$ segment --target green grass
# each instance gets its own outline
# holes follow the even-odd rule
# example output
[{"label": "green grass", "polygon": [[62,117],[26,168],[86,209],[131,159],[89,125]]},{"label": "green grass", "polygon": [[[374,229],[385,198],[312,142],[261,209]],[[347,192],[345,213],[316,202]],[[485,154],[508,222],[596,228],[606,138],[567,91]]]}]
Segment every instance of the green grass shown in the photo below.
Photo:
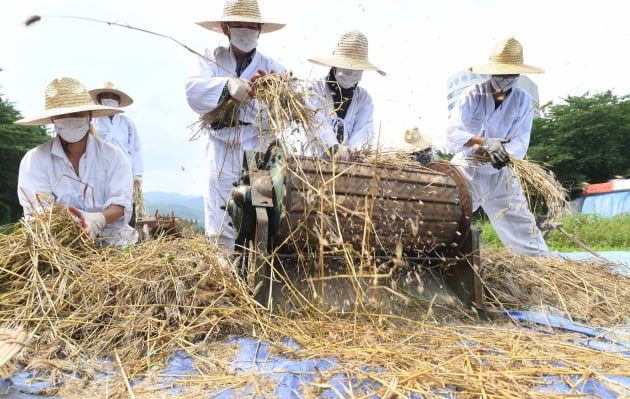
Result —
[{"label": "green grass", "polygon": [[[624,214],[610,218],[606,218],[592,214],[580,214],[562,219],[555,221],[563,224],[564,230],[594,251],[630,251],[630,215]],[[548,233],[545,240],[550,250],[560,252],[585,251],[559,230],[553,230]],[[488,220],[478,217],[474,220],[474,225],[482,230],[481,237],[484,243],[490,248],[504,248],[494,229]]]}]

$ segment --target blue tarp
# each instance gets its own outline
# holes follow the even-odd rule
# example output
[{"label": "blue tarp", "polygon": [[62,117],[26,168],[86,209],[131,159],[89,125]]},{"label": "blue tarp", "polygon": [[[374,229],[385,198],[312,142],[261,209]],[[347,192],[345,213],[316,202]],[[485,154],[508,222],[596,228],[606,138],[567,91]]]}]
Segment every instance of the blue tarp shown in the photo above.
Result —
[{"label": "blue tarp", "polygon": [[[321,373],[336,368],[337,360],[333,357],[317,359],[299,360],[275,354],[270,343],[250,338],[234,337],[227,344],[238,345],[239,351],[231,363],[231,367],[236,373],[243,374],[263,373],[265,379],[273,384],[273,392],[266,396],[255,396],[254,387],[244,387],[236,391],[230,388],[207,393],[209,398],[232,399],[245,397],[268,398],[291,398],[300,399],[305,397],[304,387],[318,378]],[[571,332],[582,335],[577,338],[573,336],[570,341],[598,351],[615,353],[627,357],[630,365],[630,325],[615,330],[578,324],[567,319],[535,312],[511,310],[505,312],[505,316],[528,327],[542,330],[549,333],[556,331]],[[565,380],[555,376],[549,376],[550,383],[538,387],[540,391],[556,395],[579,392],[583,394],[606,399],[619,397],[617,393],[613,392],[594,378],[584,379],[580,376],[564,376]],[[185,394],[187,387],[178,386],[178,380],[197,375],[197,371],[193,366],[193,359],[182,350],[176,353],[154,388],[160,388],[172,395]],[[31,373],[19,372],[2,384],[0,380],[0,396],[11,399],[24,398],[56,399],[56,396],[37,395],[38,391],[50,386]],[[331,387],[319,393],[320,398],[333,398],[346,397],[345,392],[369,394],[380,387],[379,382],[367,380],[358,380],[348,375],[340,373],[323,382]],[[601,252],[600,255],[613,262],[617,262],[622,272],[630,274],[630,252]],[[610,375],[606,377],[617,384],[623,395],[630,397],[630,377]],[[593,257],[591,253],[575,252],[571,253],[555,253],[569,259],[583,260]],[[442,391],[434,393],[446,398],[455,398],[457,394],[446,389]],[[299,345],[291,339],[287,339],[282,344],[295,349],[299,349]],[[132,388],[143,380],[131,380]],[[408,399],[422,399],[417,395],[410,395]],[[367,369],[363,370],[377,373],[381,371]],[[4,389],[7,393],[2,395]],[[567,383],[567,379],[573,383]]]},{"label": "blue tarp", "polygon": [[585,196],[581,202],[581,212],[584,213],[597,214],[606,217],[611,217],[623,213],[630,213],[630,191],[621,191]]}]

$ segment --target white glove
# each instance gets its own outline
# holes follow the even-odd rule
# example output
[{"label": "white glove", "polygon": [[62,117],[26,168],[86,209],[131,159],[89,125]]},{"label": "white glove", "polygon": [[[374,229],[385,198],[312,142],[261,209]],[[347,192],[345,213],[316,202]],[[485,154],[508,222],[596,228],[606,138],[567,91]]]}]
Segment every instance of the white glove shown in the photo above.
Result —
[{"label": "white glove", "polygon": [[245,102],[250,96],[250,91],[252,90],[250,84],[246,80],[238,78],[239,79],[230,78],[227,83],[229,95],[240,102]]},{"label": "white glove", "polygon": [[91,213],[80,210],[71,206],[68,208],[72,214],[78,217],[81,224],[90,238],[96,238],[97,235],[101,233],[106,224],[105,216],[102,213],[98,212]]},{"label": "white glove", "polygon": [[142,176],[138,175],[135,175],[133,178],[134,185],[136,184],[140,185],[142,182]]}]

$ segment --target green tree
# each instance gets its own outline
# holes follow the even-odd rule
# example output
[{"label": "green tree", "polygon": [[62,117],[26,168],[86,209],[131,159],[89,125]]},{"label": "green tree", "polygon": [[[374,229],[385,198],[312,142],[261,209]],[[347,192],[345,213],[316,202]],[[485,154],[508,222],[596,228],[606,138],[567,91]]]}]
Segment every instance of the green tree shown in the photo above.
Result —
[{"label": "green tree", "polygon": [[0,97],[0,225],[17,222],[23,213],[17,197],[17,184],[20,160],[28,150],[51,139],[45,128],[40,126],[29,126],[15,125],[14,121],[19,120],[21,115],[8,100]]},{"label": "green tree", "polygon": [[568,96],[565,103],[550,107],[543,118],[534,119],[528,158],[542,162],[555,173],[559,181],[572,192],[572,198],[580,194],[582,183],[598,183],[607,181],[618,175],[630,175],[630,99],[629,95],[618,97],[609,91],[592,95]]}]

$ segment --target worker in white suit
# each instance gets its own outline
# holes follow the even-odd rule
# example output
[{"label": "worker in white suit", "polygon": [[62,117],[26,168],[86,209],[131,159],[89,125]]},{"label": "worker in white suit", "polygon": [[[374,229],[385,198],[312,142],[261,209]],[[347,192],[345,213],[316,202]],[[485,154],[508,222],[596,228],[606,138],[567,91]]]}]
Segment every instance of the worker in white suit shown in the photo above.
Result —
[{"label": "worker in white suit", "polygon": [[[92,125],[100,138],[107,142],[115,145],[122,149],[130,158],[132,165],[133,180],[134,190],[141,190],[143,171],[143,163],[141,142],[134,122],[128,117],[122,114],[116,114],[92,119]],[[133,103],[133,99],[127,94],[118,88],[111,82],[105,82],[101,88],[90,90],[90,93],[96,103],[114,108],[118,108],[127,107]],[[130,220],[130,226],[136,227],[136,205],[134,202],[133,209],[134,211]]]},{"label": "worker in white suit", "polygon": [[204,196],[205,218],[205,233],[207,238],[229,251],[234,249],[235,242],[234,231],[228,223],[229,217],[226,207],[234,183],[239,178],[243,163],[244,150],[264,151],[274,138],[264,120],[258,117],[259,106],[250,84],[252,80],[267,73],[280,73],[286,69],[278,62],[256,50],[260,33],[268,33],[284,28],[284,24],[268,22],[262,18],[256,0],[227,0],[224,6],[222,17],[214,21],[198,22],[201,27],[226,35],[229,40],[229,47],[220,46],[213,50],[207,49],[204,57],[198,57],[193,73],[186,79],[185,85],[187,100],[190,107],[201,116],[224,104],[228,99],[233,98],[241,104],[237,121],[216,121],[204,130],[208,138],[205,156],[206,174],[205,178],[207,192]]},{"label": "worker in white suit", "polygon": [[90,125],[91,118],[121,113],[119,109],[96,104],[84,86],[74,78],[62,77],[53,80],[45,90],[45,111],[36,115],[24,118],[14,123],[24,125],[40,125],[53,124],[56,135],[49,141],[29,150],[21,160],[18,179],[18,197],[27,220],[51,205],[46,199],[65,206],[74,214],[88,236],[97,240],[100,244],[124,246],[137,242],[137,233],[128,223],[132,213],[132,170],[130,160],[121,149],[96,137]]},{"label": "worker in white suit", "polygon": [[352,30],[342,34],[332,55],[310,58],[310,62],[330,68],[326,77],[312,83],[312,90],[308,96],[309,105],[318,112],[318,116],[320,120],[317,133],[321,145],[338,150],[344,160],[350,158],[353,152],[364,150],[376,150],[378,146],[378,138],[375,133],[373,120],[374,108],[372,97],[366,89],[359,85],[364,71],[376,71],[382,75],[386,74],[368,59],[368,40],[364,34],[356,30]]},{"label": "worker in white suit", "polygon": [[[527,92],[514,86],[521,73],[543,73],[544,69],[523,63],[523,46],[512,37],[497,43],[488,63],[470,68],[469,72],[490,75],[488,81],[470,86],[461,94],[447,128],[447,145],[450,152],[455,154],[452,160],[464,173],[468,180],[473,201],[473,211],[480,207],[485,211],[503,244],[513,253],[531,256],[549,256],[548,248],[537,226],[533,215],[528,208],[528,203],[518,179],[506,165],[510,157],[523,159],[528,149],[533,118],[533,99]],[[474,152],[480,148],[489,155],[491,162],[479,162],[474,159]]]}]

